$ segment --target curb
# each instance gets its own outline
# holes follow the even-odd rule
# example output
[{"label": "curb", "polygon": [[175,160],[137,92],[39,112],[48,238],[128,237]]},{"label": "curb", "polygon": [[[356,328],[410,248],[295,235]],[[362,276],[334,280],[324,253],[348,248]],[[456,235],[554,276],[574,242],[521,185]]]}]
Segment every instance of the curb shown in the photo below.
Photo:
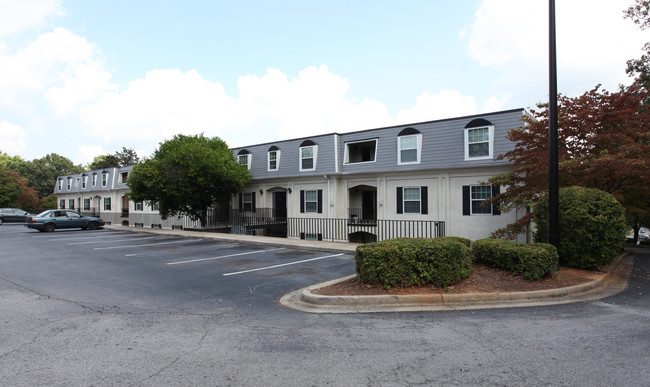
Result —
[{"label": "curb", "polygon": [[334,296],[315,294],[314,290],[356,277],[356,275],[349,276],[296,290],[280,298],[279,303],[287,307],[305,312],[318,313],[358,313],[381,312],[455,310],[514,307],[549,305],[594,300],[616,294],[627,287],[627,279],[632,269],[633,253],[625,252],[615,259],[601,278],[580,284],[562,288],[514,292],[490,293],[395,295],[366,295]]}]

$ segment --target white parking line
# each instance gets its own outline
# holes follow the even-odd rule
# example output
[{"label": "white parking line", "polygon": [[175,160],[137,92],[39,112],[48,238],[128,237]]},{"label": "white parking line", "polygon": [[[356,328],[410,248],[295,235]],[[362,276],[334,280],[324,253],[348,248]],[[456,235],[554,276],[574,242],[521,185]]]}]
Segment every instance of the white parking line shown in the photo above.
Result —
[{"label": "white parking line", "polygon": [[[125,257],[130,257],[144,255],[159,254],[156,252],[147,252],[143,253],[135,253],[125,254]],[[225,243],[223,244],[217,244],[216,248],[217,247],[220,249],[227,248],[235,246],[236,246],[240,245],[236,243]],[[210,246],[213,247],[215,246]]]},{"label": "white parking line", "polygon": [[222,276],[228,276],[246,273],[264,270],[280,267],[292,265],[306,262],[318,260],[346,255],[343,253],[308,259],[292,262],[281,264],[264,267],[236,272],[226,273]]},{"label": "white parking line", "polygon": [[147,244],[137,245],[117,246],[107,247],[103,247],[95,248],[92,250],[101,250],[116,249],[125,248],[144,247],[153,246],[167,244],[183,243],[195,241],[192,239],[188,239],[190,240],[184,240],[165,242]]},{"label": "white parking line", "polygon": [[255,254],[279,250],[283,250],[285,248],[274,248],[272,249],[262,250],[249,252],[239,253],[232,254],[214,257],[202,258],[195,259],[183,261],[168,262],[167,265],[175,265],[189,263],[220,259],[229,257],[245,255],[251,254]]},{"label": "white parking line", "polygon": [[156,238],[158,236],[151,236],[149,237],[144,237],[138,238],[136,237],[127,239],[115,240],[108,240],[104,241],[100,240],[96,240],[83,242],[76,242],[68,243],[68,245],[74,245],[91,244],[108,243],[112,243],[130,241],[138,241],[148,239]]},{"label": "white parking line", "polygon": [[63,235],[59,237],[54,237],[54,239],[52,235],[45,235],[35,236],[36,238],[43,237],[49,237],[48,241],[54,241],[77,240],[82,240],[102,238],[110,238],[123,237],[125,233],[116,234],[111,232],[110,235],[105,236],[100,234],[107,234],[110,232],[101,232],[99,233],[95,233],[91,236],[71,237],[68,235]]}]

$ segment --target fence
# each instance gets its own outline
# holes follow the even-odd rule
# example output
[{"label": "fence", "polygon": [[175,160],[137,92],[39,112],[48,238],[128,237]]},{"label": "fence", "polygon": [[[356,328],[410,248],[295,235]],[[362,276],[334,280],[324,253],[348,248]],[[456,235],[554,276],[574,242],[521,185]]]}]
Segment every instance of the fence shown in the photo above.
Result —
[{"label": "fence", "polygon": [[107,222],[138,227],[157,228],[195,229],[214,232],[320,240],[363,243],[394,238],[432,238],[445,236],[445,222],[424,220],[393,220],[346,218],[307,218],[281,217],[269,209],[259,209],[254,212],[242,212],[229,210],[208,211],[206,222],[202,227],[199,221],[193,220],[186,216],[175,216],[163,220],[160,215],[130,212],[127,219],[120,213],[103,213],[102,216]]}]

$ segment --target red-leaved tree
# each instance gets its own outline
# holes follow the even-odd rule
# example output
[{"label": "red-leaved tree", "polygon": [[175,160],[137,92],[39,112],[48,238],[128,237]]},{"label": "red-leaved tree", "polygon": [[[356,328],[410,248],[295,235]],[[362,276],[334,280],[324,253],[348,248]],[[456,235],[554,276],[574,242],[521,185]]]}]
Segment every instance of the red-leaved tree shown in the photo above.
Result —
[{"label": "red-leaved tree", "polygon": [[[578,97],[572,98],[560,95],[558,99],[558,143],[559,179],[561,187],[574,185],[597,188],[613,195],[624,205],[629,214],[648,214],[650,199],[650,108],[642,102],[648,99],[648,91],[636,85],[611,93],[598,87]],[[508,187],[492,200],[499,202],[502,210],[531,206],[548,187],[548,104],[539,104],[524,118],[525,126],[509,132],[508,139],[515,143],[515,149],[497,157],[510,160],[515,168],[511,171],[491,178],[489,182]],[[529,215],[494,233],[495,237],[513,239],[516,235],[529,231],[530,219]]]}]

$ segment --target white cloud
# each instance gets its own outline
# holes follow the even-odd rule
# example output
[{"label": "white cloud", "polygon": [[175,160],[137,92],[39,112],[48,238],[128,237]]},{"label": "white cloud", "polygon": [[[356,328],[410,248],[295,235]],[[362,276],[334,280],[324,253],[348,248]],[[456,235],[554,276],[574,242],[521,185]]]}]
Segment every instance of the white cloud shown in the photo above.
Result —
[{"label": "white cloud", "polygon": [[418,122],[460,116],[475,114],[478,110],[474,97],[461,95],[461,93],[455,90],[440,90],[439,94],[433,95],[428,92],[423,92],[417,99],[415,106],[411,109],[404,109],[397,114],[397,122],[404,123]]},{"label": "white cloud", "polygon": [[[572,95],[582,94],[600,82],[611,90],[621,83],[629,83],[629,79],[625,73],[626,60],[640,56],[641,48],[647,37],[629,20],[623,19],[623,12],[631,2],[627,0],[576,0],[567,2],[559,2],[556,7],[556,27],[558,88],[561,93]],[[492,66],[501,74],[492,84],[495,92],[504,94],[509,90],[514,90],[512,97],[517,100],[529,100],[533,103],[546,98],[548,91],[548,6],[546,2],[524,2],[513,0],[484,0],[476,13],[476,18],[466,35],[469,55],[483,66]]]},{"label": "white cloud", "polygon": [[5,120],[0,121],[0,151],[4,152],[10,155],[20,155],[24,153],[27,148],[25,140],[27,137],[26,131],[19,125],[18,125]]},{"label": "white cloud", "polygon": [[102,93],[116,87],[110,83],[111,74],[104,67],[104,62],[96,47],[85,39],[63,28],[58,28],[53,31],[43,34],[23,49],[15,53],[0,56],[0,105],[26,110],[32,109],[34,98],[40,99],[44,97],[55,115],[66,115],[71,113],[81,104],[95,99]]},{"label": "white cloud", "polygon": [[73,161],[77,164],[86,164],[93,161],[96,156],[108,154],[104,149],[102,145],[81,145],[77,147],[77,159]]},{"label": "white cloud", "polygon": [[51,15],[62,15],[61,0],[0,0],[0,37],[22,32],[30,28],[37,27],[43,24],[46,18]]}]

